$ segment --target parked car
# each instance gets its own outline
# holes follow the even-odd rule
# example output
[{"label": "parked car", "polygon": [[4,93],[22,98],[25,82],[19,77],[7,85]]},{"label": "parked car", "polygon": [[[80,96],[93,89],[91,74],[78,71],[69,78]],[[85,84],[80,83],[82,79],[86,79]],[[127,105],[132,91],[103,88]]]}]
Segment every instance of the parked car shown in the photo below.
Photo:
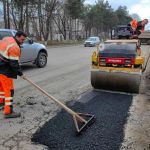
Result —
[{"label": "parked car", "polygon": [[[25,41],[21,46],[21,52],[20,63],[23,64],[28,63],[30,62],[34,64],[38,67],[41,68],[45,67],[47,63],[47,59],[48,55],[46,47],[42,44],[34,42],[32,39],[28,38],[27,37]],[[0,40],[5,37],[11,36],[14,37],[17,31],[12,29],[0,29]]]},{"label": "parked car", "polygon": [[94,37],[89,37],[86,41],[85,39],[84,45],[85,47],[90,46],[95,46],[100,44],[100,38],[96,36],[92,36]]}]

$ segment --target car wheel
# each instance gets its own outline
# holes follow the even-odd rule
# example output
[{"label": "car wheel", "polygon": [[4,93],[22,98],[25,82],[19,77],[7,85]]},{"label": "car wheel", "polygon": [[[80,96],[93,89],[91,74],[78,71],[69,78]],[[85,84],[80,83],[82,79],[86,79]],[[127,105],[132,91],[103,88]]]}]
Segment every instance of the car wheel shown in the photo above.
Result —
[{"label": "car wheel", "polygon": [[46,66],[47,62],[47,57],[46,53],[42,52],[39,52],[38,56],[36,60],[36,66],[40,68],[42,68]]}]

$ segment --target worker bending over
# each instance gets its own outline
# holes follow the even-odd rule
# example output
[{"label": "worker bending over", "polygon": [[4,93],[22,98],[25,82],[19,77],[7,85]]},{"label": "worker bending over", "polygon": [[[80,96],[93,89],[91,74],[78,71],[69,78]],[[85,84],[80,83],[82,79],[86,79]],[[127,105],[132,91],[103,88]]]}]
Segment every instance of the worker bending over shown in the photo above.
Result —
[{"label": "worker bending over", "polygon": [[[131,34],[132,32],[132,37],[130,38],[134,39],[138,39],[138,37],[143,31],[144,33],[145,27],[145,25],[148,24],[148,19],[145,19],[141,21],[136,21],[138,20],[134,19],[128,24]],[[140,42],[137,48],[137,52],[140,57],[141,55],[141,51]]]},{"label": "worker bending over", "polygon": [[148,19],[145,19],[141,21],[137,21],[136,19],[133,19],[128,25],[130,28],[131,33],[134,35],[140,35],[142,31],[143,33],[144,31],[146,23],[147,25],[148,23]]},{"label": "worker bending over", "polygon": [[24,32],[20,31],[18,31],[15,36],[16,37],[7,37],[3,38],[0,42],[0,105],[4,105],[4,111],[3,109],[4,118],[16,118],[21,116],[21,114],[13,111],[13,98],[14,92],[13,79],[17,79],[17,75],[24,77],[23,76],[23,75],[19,62],[21,51],[20,46],[24,41],[26,37],[26,35]]}]

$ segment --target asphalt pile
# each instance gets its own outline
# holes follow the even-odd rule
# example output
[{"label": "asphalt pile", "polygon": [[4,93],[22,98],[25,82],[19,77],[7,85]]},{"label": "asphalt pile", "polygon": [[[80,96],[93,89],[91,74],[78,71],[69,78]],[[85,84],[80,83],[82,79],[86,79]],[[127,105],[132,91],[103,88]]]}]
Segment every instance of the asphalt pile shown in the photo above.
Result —
[{"label": "asphalt pile", "polygon": [[127,120],[128,114],[129,109],[131,105],[133,96],[129,95],[112,93],[102,92],[91,91],[89,95],[95,95],[91,98],[90,96],[88,102],[87,100],[88,96],[85,94],[78,102],[72,101],[66,104],[75,111],[78,112],[94,114],[96,118],[96,122],[88,128],[80,135],[76,135],[76,131],[72,116],[63,110],[57,113],[57,115],[43,125],[33,136],[31,140],[36,144],[41,144],[47,146],[49,150],[119,150],[124,136],[124,126]]}]

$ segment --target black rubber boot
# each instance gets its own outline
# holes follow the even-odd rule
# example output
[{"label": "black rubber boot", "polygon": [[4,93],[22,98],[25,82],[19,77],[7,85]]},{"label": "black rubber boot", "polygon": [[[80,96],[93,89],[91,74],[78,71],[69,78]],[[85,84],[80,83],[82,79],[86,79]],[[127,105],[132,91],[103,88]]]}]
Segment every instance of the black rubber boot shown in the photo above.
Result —
[{"label": "black rubber boot", "polygon": [[16,118],[21,117],[21,113],[13,112],[12,113],[5,115],[4,114],[4,118]]}]

